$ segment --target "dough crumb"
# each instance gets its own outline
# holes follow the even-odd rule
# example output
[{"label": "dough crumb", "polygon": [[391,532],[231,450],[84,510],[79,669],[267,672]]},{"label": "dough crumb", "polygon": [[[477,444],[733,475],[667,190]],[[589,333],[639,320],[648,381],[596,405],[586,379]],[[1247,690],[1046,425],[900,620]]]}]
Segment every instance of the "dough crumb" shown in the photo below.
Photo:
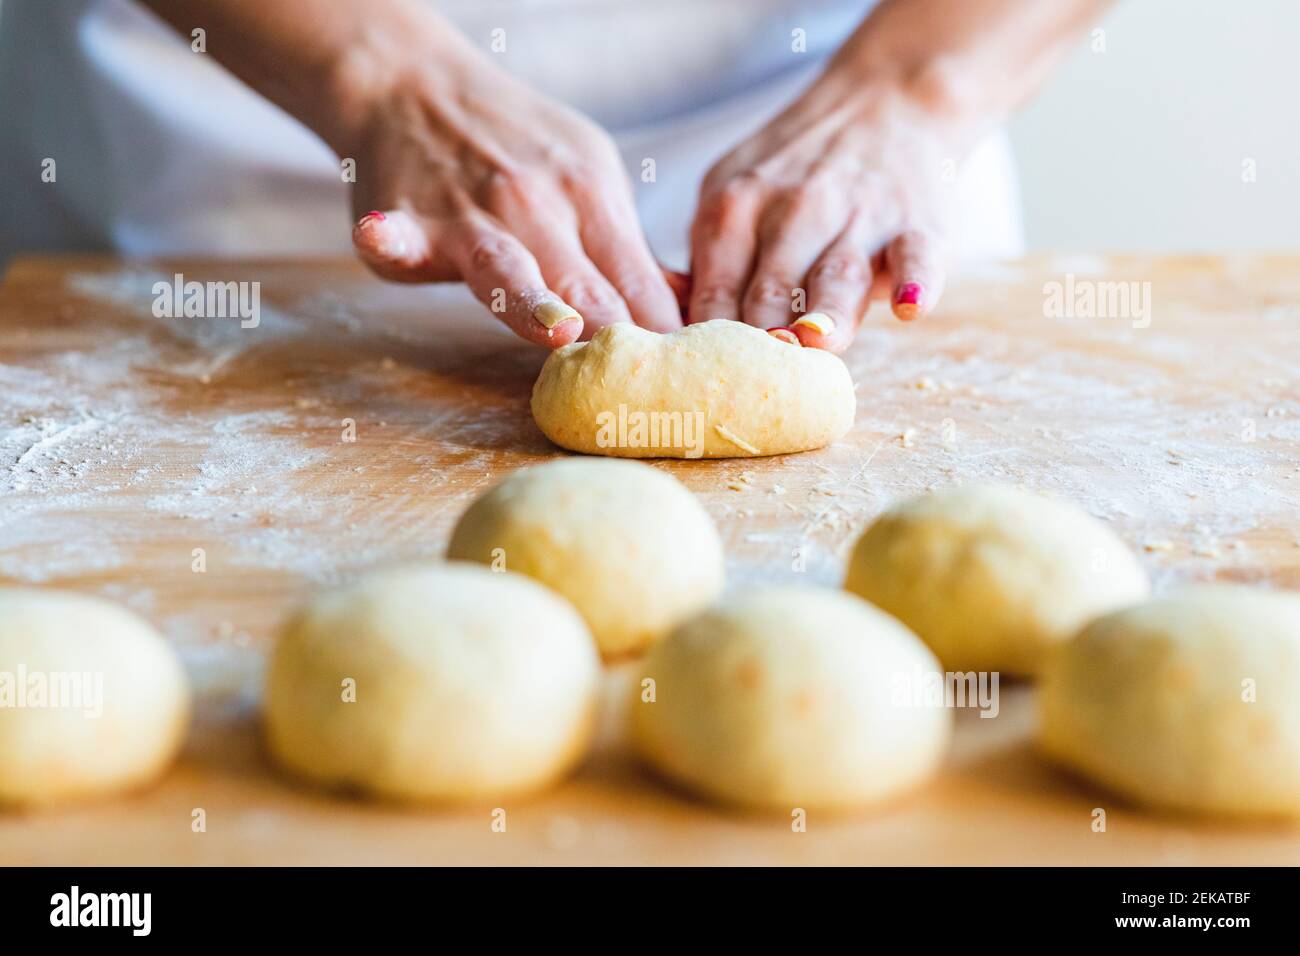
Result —
[{"label": "dough crumb", "polygon": [[730,490],[741,491],[748,490],[752,485],[754,477],[753,472],[746,471],[728,481],[725,486]]}]

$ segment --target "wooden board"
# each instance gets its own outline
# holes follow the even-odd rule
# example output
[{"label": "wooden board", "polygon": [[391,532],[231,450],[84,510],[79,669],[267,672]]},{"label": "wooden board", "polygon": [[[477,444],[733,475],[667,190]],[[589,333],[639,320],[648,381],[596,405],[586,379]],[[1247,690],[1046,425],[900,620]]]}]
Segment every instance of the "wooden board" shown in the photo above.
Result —
[{"label": "wooden board", "polygon": [[[0,288],[0,581],[85,590],[125,603],[156,623],[180,649],[200,694],[197,720],[182,760],[157,786],[127,797],[29,815],[0,814],[0,863],[1131,863],[1300,864],[1300,831],[1150,816],[1055,771],[1034,753],[1032,688],[1004,687],[997,719],[959,712],[957,741],[944,773],[927,788],[875,813],[835,818],[813,815],[799,834],[784,813],[736,816],[693,801],[648,778],[627,755],[612,711],[596,754],[561,788],[508,807],[506,833],[492,832],[490,806],[412,809],[363,803],[295,787],[269,768],[258,741],[255,709],[263,659],[278,622],[303,595],[377,565],[440,554],[456,516],[474,496],[514,468],[558,454],[532,426],[526,399],[544,355],[512,338],[458,289],[384,286],[351,262],[121,262],[100,258],[45,258],[14,262]],[[1161,590],[1192,580],[1228,580],[1300,589],[1300,259],[1054,256],[984,268],[956,280],[938,316],[909,327],[875,311],[847,359],[858,384],[859,422],[846,440],[815,454],[746,461],[657,463],[698,493],[725,535],[731,590],[781,583],[836,586],[854,536],[892,499],[954,482],[1009,481],[1078,501],[1134,544]],[[260,282],[261,324],[245,329],[234,319],[155,318],[152,284],[179,271],[186,279]],[[1151,317],[1054,318],[1044,288],[1065,278],[1149,282]],[[1092,808],[1108,810],[1107,832],[1091,832]],[[194,809],[206,811],[207,832],[191,832]],[[635,662],[608,679],[635,679]],[[344,441],[345,419],[355,422],[356,441]],[[200,548],[207,570],[192,570]]]}]

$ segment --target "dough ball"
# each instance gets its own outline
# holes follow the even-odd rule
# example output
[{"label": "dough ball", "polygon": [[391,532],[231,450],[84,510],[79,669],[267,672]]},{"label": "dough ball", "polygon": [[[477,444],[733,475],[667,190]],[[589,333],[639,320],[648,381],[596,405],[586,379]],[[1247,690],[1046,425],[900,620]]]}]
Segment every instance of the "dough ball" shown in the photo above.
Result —
[{"label": "dough ball", "polygon": [[271,657],[265,697],[265,727],[272,755],[289,770],[325,785],[349,786],[383,797],[407,800],[466,800],[501,797],[547,786],[575,765],[584,754],[591,734],[598,659],[590,637],[577,614],[558,597],[523,576],[455,563],[403,567],[373,574],[353,586],[314,599],[290,621]]},{"label": "dough ball", "polygon": [[687,617],[712,603],[723,589],[725,561],[721,543],[707,512],[690,492],[672,477],[645,464],[597,459],[566,459],[518,470],[471,504],[453,531],[447,557],[479,562],[529,575],[568,599],[584,618],[605,658],[641,652]]},{"label": "dough ball", "polygon": [[844,362],[826,351],[786,344],[761,330],[737,321],[715,320],[691,325],[664,335],[624,323],[603,328],[588,342],[560,347],[549,356],[533,389],[532,412],[541,431],[558,446],[589,454],[618,457],[726,458],[783,454],[819,448],[843,436],[853,424],[856,404],[853,384]]},{"label": "dough ball", "polygon": [[1045,669],[1040,694],[1044,748],[1053,758],[1134,802],[1167,809],[1245,817],[1300,817],[1300,596],[1224,586],[1206,586],[1129,608],[1092,621],[1078,636],[1053,652]]},{"label": "dough ball", "polygon": [[34,805],[125,790],[157,778],[172,761],[182,744],[190,713],[190,694],[185,674],[175,652],[147,622],[110,602],[77,594],[16,588],[0,588],[0,804]]},{"label": "dough ball", "polygon": [[884,512],[861,537],[854,548],[844,586],[895,616],[921,637],[937,653],[948,671],[993,671],[1022,676],[1036,675],[1047,647],[1071,636],[1090,618],[1143,599],[1148,593],[1148,579],[1135,557],[1110,529],[1075,506],[1005,486],[958,487],[916,497]]},{"label": "dough ball", "polygon": [[951,713],[943,707],[899,704],[899,682],[939,669],[939,663],[916,637],[893,619],[852,595],[831,590],[776,589],[744,596],[692,618],[652,650],[641,669],[653,682],[655,702],[646,702],[643,684],[632,707],[632,730],[639,751],[651,766],[688,788],[721,801],[753,806],[837,809],[872,804],[908,790],[932,774],[944,755],[951,731]]}]

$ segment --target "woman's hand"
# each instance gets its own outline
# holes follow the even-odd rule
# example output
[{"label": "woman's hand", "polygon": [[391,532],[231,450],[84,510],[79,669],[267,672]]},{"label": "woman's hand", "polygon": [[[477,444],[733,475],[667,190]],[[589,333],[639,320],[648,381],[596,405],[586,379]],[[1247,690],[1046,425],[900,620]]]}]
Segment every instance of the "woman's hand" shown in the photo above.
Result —
[{"label": "woman's hand", "polygon": [[629,182],[615,146],[605,133],[578,113],[538,95],[468,50],[453,68],[444,60],[436,76],[419,69],[401,76],[371,101],[356,137],[358,179],[354,194],[354,246],[377,274],[398,281],[466,281],[474,295],[526,340],[554,348],[618,322],[633,322],[651,330],[668,331],[681,325],[679,304],[641,234]]},{"label": "woman's hand", "polygon": [[380,276],[401,281],[465,281],[483,303],[525,339],[554,348],[615,322],[630,322],[663,332],[681,325],[681,307],[640,232],[629,183],[614,145],[602,130],[576,112],[530,91],[477,51],[422,0],[369,0],[365,4],[322,0],[144,0],[188,38],[192,26],[202,23],[215,56],[241,79],[316,131],[340,156],[356,160],[353,241],[360,255]]},{"label": "woman's hand", "polygon": [[943,290],[945,241],[944,176],[984,132],[1001,122],[1032,92],[1087,24],[1094,22],[1113,0],[881,0],[810,90],[773,122],[722,160],[707,177],[692,232],[693,284],[688,319],[732,318],[767,329],[792,325],[802,344],[840,351],[848,345],[872,295],[889,296],[896,316],[910,320],[933,309]]},{"label": "woman's hand", "polygon": [[706,176],[692,233],[692,290],[689,320],[738,319],[763,329],[790,327],[803,344],[839,352],[849,345],[872,297],[888,296],[899,319],[910,320],[932,309],[943,291],[946,233],[940,183],[945,159],[953,158],[954,145],[941,111],[931,110],[921,99],[890,84],[852,88],[831,73],[765,128],[724,157]]}]

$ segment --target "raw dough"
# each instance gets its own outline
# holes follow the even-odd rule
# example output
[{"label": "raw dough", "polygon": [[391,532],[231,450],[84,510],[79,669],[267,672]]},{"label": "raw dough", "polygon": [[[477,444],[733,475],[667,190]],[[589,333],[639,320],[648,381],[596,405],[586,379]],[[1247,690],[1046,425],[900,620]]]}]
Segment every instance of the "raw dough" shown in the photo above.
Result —
[{"label": "raw dough", "polygon": [[516,471],[472,504],[453,531],[447,557],[475,561],[526,574],[567,598],[584,618],[605,658],[640,652],[685,618],[713,602],[724,583],[724,556],[720,539],[706,511],[689,491],[668,474],[638,462],[570,458]]},{"label": "raw dough", "polygon": [[584,754],[591,734],[598,663],[594,645],[580,618],[563,600],[523,576],[461,563],[411,566],[375,573],[349,588],[318,597],[290,621],[271,658],[265,695],[266,731],[272,756],[291,771],[326,785],[347,785],[383,797],[408,800],[498,798],[543,787],[569,770]]},{"label": "raw dough", "polygon": [[919,673],[936,673],[940,664],[918,639],[896,621],[852,595],[832,590],[778,589],[746,595],[693,618],[652,649],[640,670],[654,681],[654,702],[644,702],[644,683],[632,707],[633,736],[644,759],[667,776],[699,793],[730,803],[785,808],[846,808],[874,803],[908,790],[930,775],[940,763],[950,738],[951,712],[941,706],[899,706],[896,682]]},{"label": "raw dough", "polygon": [[77,594],[16,588],[0,588],[0,804],[34,805],[125,790],[158,777],[171,762],[181,746],[189,718],[190,698],[186,677],[174,651],[149,624],[113,603]]},{"label": "raw dough", "polygon": [[1300,817],[1300,595],[1207,585],[1112,614],[1095,621],[1050,657],[1040,692],[1045,750],[1059,761],[1133,801],[1167,809],[1245,817]]},{"label": "raw dough", "polygon": [[1132,553],[1112,531],[1076,506],[1001,485],[951,488],[915,498],[887,510],[857,541],[844,586],[892,614],[918,634],[935,651],[949,671],[994,671],[1021,676],[1037,674],[1046,648],[1069,637],[1090,618],[1143,599],[1149,591],[1147,577]]},{"label": "raw dough", "polygon": [[736,321],[714,320],[662,335],[626,323],[603,328],[589,342],[561,346],[547,360],[532,392],[532,413],[539,427],[555,444],[582,453],[619,457],[724,458],[782,454],[819,448],[843,436],[854,423],[855,403],[853,384],[843,361],[826,351],[785,344],[763,331]]}]

